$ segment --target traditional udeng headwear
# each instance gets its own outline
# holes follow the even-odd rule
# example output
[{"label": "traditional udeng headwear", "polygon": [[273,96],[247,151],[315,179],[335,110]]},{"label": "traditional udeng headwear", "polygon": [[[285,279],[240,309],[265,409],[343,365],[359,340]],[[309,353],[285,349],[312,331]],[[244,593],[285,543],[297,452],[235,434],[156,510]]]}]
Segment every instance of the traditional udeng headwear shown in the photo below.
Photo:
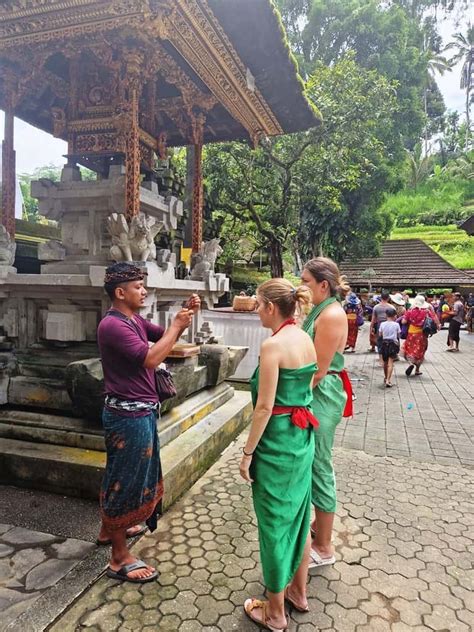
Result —
[{"label": "traditional udeng headwear", "polygon": [[144,270],[133,264],[125,262],[121,262],[112,265],[106,268],[105,275],[104,284],[117,284],[139,280],[143,280],[147,272]]}]

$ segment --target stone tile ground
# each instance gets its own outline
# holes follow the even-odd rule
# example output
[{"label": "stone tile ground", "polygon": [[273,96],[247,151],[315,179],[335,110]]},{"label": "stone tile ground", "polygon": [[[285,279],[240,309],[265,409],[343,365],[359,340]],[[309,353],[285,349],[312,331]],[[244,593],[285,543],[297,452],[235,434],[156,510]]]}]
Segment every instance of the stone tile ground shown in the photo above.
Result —
[{"label": "stone tile ground", "polygon": [[395,365],[395,387],[387,390],[383,384],[383,371],[379,366],[377,354],[368,354],[368,324],[359,335],[356,354],[346,354],[346,363],[351,375],[357,396],[355,418],[353,422],[340,424],[336,437],[336,445],[346,448],[362,450],[370,454],[408,457],[423,461],[474,466],[474,335],[469,335],[465,330],[461,332],[460,353],[446,353],[447,330],[443,330],[430,339],[426,361],[422,367],[423,376],[407,378],[404,373],[407,364],[403,359]]},{"label": "stone tile ground", "polygon": [[95,545],[75,539],[65,538],[5,524],[0,524],[0,631],[4,630],[22,612],[31,607],[43,593],[67,575]]},{"label": "stone tile ground", "polygon": [[[466,632],[474,628],[474,571],[472,561],[474,538],[474,484],[471,469],[454,466],[415,462],[400,458],[379,457],[338,448],[336,452],[340,504],[337,516],[335,541],[338,561],[333,567],[311,571],[309,590],[311,613],[305,614],[291,613],[290,631],[307,632],[325,629],[345,632],[430,630]],[[135,553],[156,565],[161,572],[160,581],[139,587],[129,584],[120,584],[103,577],[74,604],[51,628],[52,632],[88,630],[94,632],[140,630],[144,632],[250,632],[257,629],[243,614],[242,605],[246,596],[263,596],[256,527],[249,487],[239,478],[238,467],[244,437],[241,437],[191,490],[163,518],[156,533],[142,538],[134,548]]]},{"label": "stone tile ground", "polygon": [[[381,370],[374,355],[365,354],[368,335],[362,332],[357,353],[346,357],[356,383],[356,419],[339,425],[335,455],[340,502],[336,523],[337,565],[312,572],[309,588],[312,611],[307,615],[292,614],[290,630],[301,632],[316,630],[413,630],[466,631],[474,629],[474,507],[473,456],[474,406],[473,379],[474,337],[462,331],[461,354],[444,353],[446,331],[432,338],[422,378],[406,379],[403,360],[396,367],[396,389],[383,389]],[[249,632],[257,629],[241,614],[244,597],[263,594],[257,536],[249,489],[237,475],[242,437],[163,519],[156,534],[142,538],[133,551],[158,565],[161,575],[159,582],[139,587],[100,578],[49,628],[55,632],[125,630],[204,632]],[[44,493],[28,526],[29,513],[20,515],[12,499],[0,504],[0,510],[34,530],[49,531],[67,537],[93,540],[97,527],[96,510],[72,499],[61,499],[61,507]],[[52,620],[51,599],[80,593],[102,570],[106,551],[88,553],[81,564],[86,566],[87,576],[74,570],[56,584],[50,598],[47,591],[8,631],[35,632]],[[66,532],[75,514],[82,523],[74,534]],[[33,554],[23,579],[38,563]],[[50,560],[59,557],[41,545]],[[27,507],[23,496],[19,507]],[[72,575],[76,583],[71,591]]]}]

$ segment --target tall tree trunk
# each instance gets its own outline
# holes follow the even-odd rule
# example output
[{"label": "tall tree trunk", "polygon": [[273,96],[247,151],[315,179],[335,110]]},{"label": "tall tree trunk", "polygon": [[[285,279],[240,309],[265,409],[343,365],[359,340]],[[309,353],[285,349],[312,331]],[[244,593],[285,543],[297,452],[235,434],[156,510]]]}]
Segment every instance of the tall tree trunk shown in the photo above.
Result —
[{"label": "tall tree trunk", "polygon": [[283,268],[282,247],[281,243],[276,239],[270,239],[270,252],[271,270],[271,274],[272,278],[279,278],[283,277]]},{"label": "tall tree trunk", "polygon": [[466,88],[466,129],[465,148],[466,153],[469,147],[470,129],[470,77],[471,65],[469,65],[468,72],[468,84]]},{"label": "tall tree trunk", "polygon": [[303,264],[299,250],[298,246],[297,246],[294,251],[294,256],[295,266],[294,270],[295,276],[299,276],[301,273],[303,269]]},{"label": "tall tree trunk", "polygon": [[424,105],[425,121],[424,140],[424,144],[425,156],[427,156],[428,152],[428,117],[427,96],[427,89],[425,86],[424,93]]}]

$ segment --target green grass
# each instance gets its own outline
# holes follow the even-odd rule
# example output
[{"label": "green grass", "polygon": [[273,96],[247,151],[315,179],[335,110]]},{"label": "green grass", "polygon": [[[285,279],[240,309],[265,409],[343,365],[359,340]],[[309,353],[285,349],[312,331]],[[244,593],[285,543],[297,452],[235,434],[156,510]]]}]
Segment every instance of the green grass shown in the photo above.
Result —
[{"label": "green grass", "polygon": [[436,179],[429,179],[419,186],[417,190],[407,188],[387,197],[383,207],[387,211],[395,218],[397,226],[404,227],[423,225],[441,225],[462,220],[472,214],[472,200],[474,196],[474,180],[446,180]]},{"label": "green grass", "polygon": [[431,247],[452,265],[458,268],[474,268],[474,237],[470,237],[464,231],[459,229],[456,225],[451,224],[444,226],[429,226],[419,225],[411,227],[395,228],[391,235],[391,239],[421,239]]}]

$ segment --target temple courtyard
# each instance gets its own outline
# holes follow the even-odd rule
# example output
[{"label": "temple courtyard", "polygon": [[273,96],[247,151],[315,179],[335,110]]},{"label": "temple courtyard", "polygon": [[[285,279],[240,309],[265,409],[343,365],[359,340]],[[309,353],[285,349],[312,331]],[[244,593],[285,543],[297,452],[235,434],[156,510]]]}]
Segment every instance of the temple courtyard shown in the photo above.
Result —
[{"label": "temple courtyard", "polygon": [[[342,631],[409,631],[430,630],[467,632],[474,628],[474,578],[472,560],[474,541],[474,449],[474,395],[472,385],[474,362],[474,337],[462,332],[460,354],[445,353],[445,330],[432,338],[421,378],[405,378],[403,360],[396,364],[395,388],[384,389],[376,355],[366,353],[368,336],[367,324],[359,338],[357,352],[346,356],[357,396],[355,418],[340,425],[335,453],[340,502],[336,522],[336,565],[311,571],[309,587],[311,614],[291,612],[290,631],[306,632],[323,629]],[[129,583],[120,584],[102,576],[109,551],[94,544],[98,523],[96,503],[6,487],[1,488],[0,524],[0,630],[32,631],[48,629],[55,632],[124,630],[199,632],[250,632],[257,629],[243,614],[242,605],[247,596],[263,596],[256,526],[249,487],[239,478],[238,463],[245,438],[243,434],[184,496],[166,514],[155,533],[141,538],[134,546],[133,552],[158,566],[160,580],[140,587]]]}]

